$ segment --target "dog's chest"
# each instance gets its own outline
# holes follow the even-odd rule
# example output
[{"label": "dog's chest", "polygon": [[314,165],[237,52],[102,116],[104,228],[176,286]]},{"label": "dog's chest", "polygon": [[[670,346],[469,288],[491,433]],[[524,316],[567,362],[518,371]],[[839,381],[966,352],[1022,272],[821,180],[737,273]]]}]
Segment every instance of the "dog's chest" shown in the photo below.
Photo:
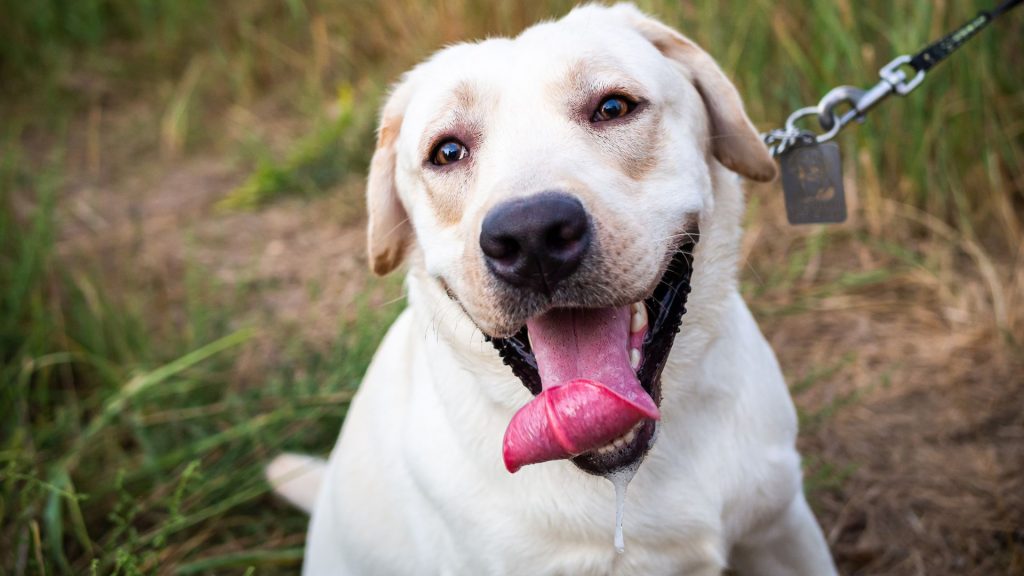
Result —
[{"label": "dog's chest", "polygon": [[526,477],[490,483],[487,490],[473,489],[457,480],[449,482],[436,497],[450,504],[442,512],[443,537],[439,533],[432,544],[453,574],[588,574],[605,575],[630,574],[684,574],[694,567],[716,562],[721,545],[720,535],[702,517],[690,515],[681,501],[701,502],[684,486],[675,486],[674,494],[636,492],[627,498],[624,519],[625,551],[619,554],[614,545],[616,505],[614,489],[607,480],[587,476],[574,469],[555,471],[545,469]]},{"label": "dog's chest", "polygon": [[[679,531],[665,525],[665,532],[652,529],[655,524],[648,519],[636,519],[625,522],[625,547],[622,553],[614,547],[614,507],[609,504],[607,512],[599,517],[574,522],[565,516],[550,515],[544,520],[527,519],[514,529],[506,530],[496,538],[488,539],[473,550],[467,567],[474,568],[467,573],[511,574],[583,574],[608,575],[647,574],[651,575],[688,573],[692,567],[715,563],[718,537],[713,533],[693,528]],[[667,538],[665,533],[671,533],[675,537]]]},{"label": "dog's chest", "polygon": [[434,516],[430,529],[419,532],[421,557],[437,559],[446,574],[687,574],[692,567],[714,562],[722,546],[719,509],[704,509],[704,505],[719,500],[689,467],[701,459],[691,455],[684,470],[660,456],[645,463],[627,490],[624,512],[624,553],[617,552],[614,545],[616,494],[611,481],[585,474],[568,462],[552,462],[525,468],[512,476],[503,470],[498,459],[503,419],[488,416],[480,390],[486,385],[460,370],[448,347],[429,341],[415,357],[420,361],[435,359],[420,375],[433,385],[420,384],[412,394],[425,396],[413,404],[418,408],[405,419],[404,457],[413,480],[426,502],[413,517]]}]

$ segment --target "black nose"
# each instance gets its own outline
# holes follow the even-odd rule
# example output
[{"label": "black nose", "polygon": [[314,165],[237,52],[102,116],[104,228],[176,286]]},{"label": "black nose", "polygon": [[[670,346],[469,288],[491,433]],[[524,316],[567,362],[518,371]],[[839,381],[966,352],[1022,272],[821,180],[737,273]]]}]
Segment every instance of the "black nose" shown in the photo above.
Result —
[{"label": "black nose", "polygon": [[496,276],[507,283],[545,293],[553,291],[557,284],[571,275],[579,266],[591,242],[590,227],[586,211],[578,199],[562,192],[545,192],[539,194],[507,201],[493,208],[483,220],[480,238],[480,245],[489,268]]}]

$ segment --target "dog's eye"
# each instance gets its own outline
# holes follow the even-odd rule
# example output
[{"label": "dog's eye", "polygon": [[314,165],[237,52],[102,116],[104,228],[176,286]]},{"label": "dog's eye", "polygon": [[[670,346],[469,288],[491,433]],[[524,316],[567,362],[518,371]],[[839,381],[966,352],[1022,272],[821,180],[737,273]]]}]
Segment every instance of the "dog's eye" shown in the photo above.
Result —
[{"label": "dog's eye", "polygon": [[612,120],[626,116],[635,109],[636,103],[620,95],[613,95],[605,98],[599,103],[591,118],[592,122],[599,122]]},{"label": "dog's eye", "polygon": [[458,140],[452,139],[448,139],[436,146],[431,154],[431,163],[438,166],[443,166],[460,161],[468,156],[468,148]]}]

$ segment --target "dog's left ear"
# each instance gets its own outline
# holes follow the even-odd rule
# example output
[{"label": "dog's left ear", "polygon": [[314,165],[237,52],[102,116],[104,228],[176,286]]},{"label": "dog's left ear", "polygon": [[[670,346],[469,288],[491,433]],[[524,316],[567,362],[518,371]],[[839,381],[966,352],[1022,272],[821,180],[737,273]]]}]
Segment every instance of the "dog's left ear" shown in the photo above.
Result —
[{"label": "dog's left ear", "polygon": [[712,152],[719,162],[731,170],[756,181],[765,182],[773,180],[777,174],[776,164],[745,111],[740,97],[735,87],[711,56],[689,39],[668,26],[644,14],[630,4],[620,4],[613,8],[658,49],[663,55],[679,64],[698,90],[707,111],[710,122]]},{"label": "dog's left ear", "polygon": [[412,92],[407,79],[395,87],[382,110],[375,151],[372,158],[367,183],[368,236],[367,243],[370,267],[376,275],[385,275],[398,267],[403,260],[414,235],[408,214],[399,197],[395,180],[397,152],[396,145],[407,104]]}]

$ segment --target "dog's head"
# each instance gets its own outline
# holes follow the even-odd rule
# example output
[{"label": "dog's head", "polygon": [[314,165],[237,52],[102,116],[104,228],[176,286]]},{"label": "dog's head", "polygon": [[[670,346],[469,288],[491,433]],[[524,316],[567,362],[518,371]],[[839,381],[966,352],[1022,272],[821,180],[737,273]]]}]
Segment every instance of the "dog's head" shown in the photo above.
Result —
[{"label": "dog's head", "polygon": [[394,269],[413,246],[419,246],[425,274],[439,284],[486,336],[494,338],[519,377],[539,397],[516,416],[506,436],[505,457],[510,469],[547,459],[570,457],[584,469],[604,473],[638,461],[650,445],[658,412],[660,373],[683,312],[692,249],[704,216],[715,204],[713,177],[717,163],[754,180],[767,181],[775,177],[775,165],[746,115],[737,91],[708,54],[687,38],[628,5],[580,7],[561,20],[529,28],[518,37],[451,46],[406,74],[384,107],[368,185],[369,253],[372,269],[381,275]]}]

